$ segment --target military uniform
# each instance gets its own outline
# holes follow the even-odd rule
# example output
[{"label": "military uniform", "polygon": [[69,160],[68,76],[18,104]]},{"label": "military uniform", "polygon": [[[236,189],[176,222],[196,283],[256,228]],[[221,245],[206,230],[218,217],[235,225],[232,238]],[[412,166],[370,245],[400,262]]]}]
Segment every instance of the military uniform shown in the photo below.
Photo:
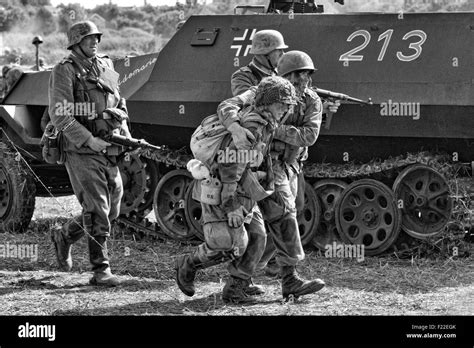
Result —
[{"label": "military uniform", "polygon": [[[118,107],[121,100],[118,89],[118,75],[113,69],[113,62],[106,56],[99,56],[89,59],[73,51],[70,56],[64,59],[53,68],[50,79],[49,88],[49,114],[52,122],[58,130],[62,130],[65,155],[65,164],[75,194],[82,208],[82,216],[76,218],[65,226],[65,236],[67,243],[71,244],[78,240],[84,233],[84,229],[92,236],[89,240],[90,259],[94,273],[109,269],[109,262],[107,254],[106,239],[110,234],[111,221],[118,217],[120,204],[123,193],[122,179],[117,165],[115,156],[104,153],[97,153],[85,145],[90,137],[97,136],[109,126],[113,127],[119,124],[104,122],[104,110]],[[107,79],[104,83],[113,93],[106,92],[103,86],[86,80],[83,74]],[[120,126],[114,130],[120,130]]]},{"label": "military uniform", "polygon": [[257,86],[262,79],[262,78],[274,75],[273,71],[260,64],[254,57],[251,62],[246,66],[239,69],[232,74],[231,81],[231,88],[233,96],[239,95],[243,93],[253,86]]},{"label": "military uniform", "polygon": [[[258,268],[262,268],[268,261],[274,253],[276,245],[276,258],[279,265],[284,266],[296,265],[298,261],[304,259],[304,253],[301,243],[296,218],[296,210],[295,201],[298,188],[298,175],[302,172],[300,163],[304,158],[307,151],[306,147],[314,144],[319,134],[322,117],[322,107],[320,98],[314,91],[307,89],[292,112],[286,119],[283,124],[277,127],[271,152],[273,160],[273,171],[275,178],[275,193],[270,197],[258,203],[260,207],[275,246],[267,242],[267,247]],[[222,123],[227,127],[232,123],[239,120],[238,111],[246,105],[251,104],[255,96],[255,87],[239,96],[231,98],[221,103],[218,108],[218,114]]]},{"label": "military uniform", "polygon": [[[253,197],[254,192],[248,187],[243,184],[243,175],[254,175],[248,162],[238,161],[217,163],[212,168],[223,185],[236,186],[235,193],[232,198],[218,205],[212,205],[201,202],[205,243],[201,244],[193,254],[194,262],[204,268],[232,259],[229,265],[228,270],[231,276],[248,282],[253,274],[265,248],[266,236],[264,222],[260,211]],[[256,136],[257,143],[264,144],[270,143],[274,130],[274,124],[251,108],[241,113],[240,118],[242,126],[252,131]],[[235,210],[243,207],[245,214],[244,224],[237,228],[228,227],[228,213]],[[229,133],[221,144],[221,149],[228,148],[230,152],[238,152]],[[266,146],[258,148],[262,159],[267,150]],[[199,197],[200,180],[195,191],[194,196]]]},{"label": "military uniform", "polygon": [[[189,257],[187,261],[182,257],[178,262],[178,267],[184,267],[185,262],[189,262],[193,269],[201,269],[232,260],[229,264],[228,269],[231,279],[230,284],[236,281],[246,285],[251,284],[251,278],[265,249],[266,237],[265,227],[261,213],[256,203],[255,192],[252,192],[252,187],[247,185],[244,176],[255,175],[251,170],[252,163],[237,160],[233,162],[218,162],[212,166],[212,170],[222,184],[224,190],[227,184],[233,194],[229,195],[229,199],[217,205],[212,205],[201,202],[203,223],[203,229],[205,240]],[[252,108],[242,112],[240,117],[242,126],[252,131],[256,136],[257,142],[261,144],[269,144],[274,131],[274,124]],[[228,225],[229,213],[242,208],[245,215],[244,222],[241,226],[232,228]],[[221,146],[221,150],[228,149],[229,153],[237,150],[229,133],[224,139]],[[189,291],[178,282],[182,291],[189,296],[194,295],[194,290]],[[200,197],[200,181],[198,181],[193,196]],[[258,149],[262,158],[268,149],[264,146]],[[225,291],[223,297],[226,302],[232,295]]]}]

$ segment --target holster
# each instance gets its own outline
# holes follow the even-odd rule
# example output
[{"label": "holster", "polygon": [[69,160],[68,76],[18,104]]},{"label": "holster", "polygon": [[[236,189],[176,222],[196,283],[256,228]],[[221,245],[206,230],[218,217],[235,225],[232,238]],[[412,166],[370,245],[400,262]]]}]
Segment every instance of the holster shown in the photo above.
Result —
[{"label": "holster", "polygon": [[50,164],[60,164],[64,163],[65,157],[63,145],[63,136],[62,131],[57,130],[57,129],[50,120],[46,126],[40,142],[42,149],[42,156],[45,161]]}]

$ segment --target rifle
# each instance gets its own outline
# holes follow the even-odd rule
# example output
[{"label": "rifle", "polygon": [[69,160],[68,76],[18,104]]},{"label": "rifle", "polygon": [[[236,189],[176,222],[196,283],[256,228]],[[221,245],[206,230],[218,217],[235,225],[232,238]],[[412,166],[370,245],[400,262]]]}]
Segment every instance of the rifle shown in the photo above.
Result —
[{"label": "rifle", "polygon": [[[367,101],[349,96],[345,94],[328,90],[317,88],[312,88],[318,95],[324,99],[327,99],[331,101],[338,100],[342,100],[350,102],[357,103],[363,105],[374,105],[370,97]],[[329,129],[333,114],[335,114],[328,110],[326,116],[325,129]]]},{"label": "rifle", "polygon": [[108,134],[103,137],[103,141],[104,140],[112,144],[124,146],[130,148],[139,148],[157,150],[162,150],[165,146],[159,146],[153,145],[149,143],[143,139],[128,138],[122,135],[114,134]]}]

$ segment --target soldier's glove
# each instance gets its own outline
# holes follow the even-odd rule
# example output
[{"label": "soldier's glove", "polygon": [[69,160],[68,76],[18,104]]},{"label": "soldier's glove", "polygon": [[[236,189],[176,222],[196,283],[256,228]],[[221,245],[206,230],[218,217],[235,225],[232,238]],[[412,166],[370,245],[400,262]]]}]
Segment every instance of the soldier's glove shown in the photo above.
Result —
[{"label": "soldier's glove", "polygon": [[229,227],[233,228],[237,228],[241,226],[244,223],[245,217],[248,213],[244,207],[242,206],[238,206],[240,207],[235,210],[231,211],[227,213],[228,219],[228,223]]},{"label": "soldier's glove", "polygon": [[238,150],[247,150],[251,148],[254,141],[255,143],[255,138],[251,131],[241,126],[238,122],[233,122],[228,128],[232,136],[235,145]]},{"label": "soldier's glove", "polygon": [[237,187],[237,183],[223,183],[222,185],[221,198],[221,204],[224,205],[224,208],[229,207],[229,208],[234,204],[233,199],[234,201],[234,197]]},{"label": "soldier's glove", "polygon": [[339,100],[335,100],[334,102],[328,100],[323,103],[323,113],[327,113],[328,111],[331,113],[335,113],[337,112],[340,105],[340,101]]}]

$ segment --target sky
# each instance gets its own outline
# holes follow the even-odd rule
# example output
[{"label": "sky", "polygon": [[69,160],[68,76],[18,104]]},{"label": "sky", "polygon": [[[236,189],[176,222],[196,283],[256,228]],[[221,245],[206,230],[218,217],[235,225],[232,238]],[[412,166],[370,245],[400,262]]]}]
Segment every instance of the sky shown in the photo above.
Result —
[{"label": "sky", "polygon": [[[98,5],[105,4],[109,3],[109,0],[51,0],[51,5],[56,6],[62,3],[66,4],[73,3],[80,3],[83,7],[88,8],[93,8]],[[144,4],[144,0],[112,0],[112,4],[113,3],[119,6],[141,6]],[[185,0],[147,0],[147,3],[154,6],[171,5],[175,5],[176,2],[185,3]]]}]

